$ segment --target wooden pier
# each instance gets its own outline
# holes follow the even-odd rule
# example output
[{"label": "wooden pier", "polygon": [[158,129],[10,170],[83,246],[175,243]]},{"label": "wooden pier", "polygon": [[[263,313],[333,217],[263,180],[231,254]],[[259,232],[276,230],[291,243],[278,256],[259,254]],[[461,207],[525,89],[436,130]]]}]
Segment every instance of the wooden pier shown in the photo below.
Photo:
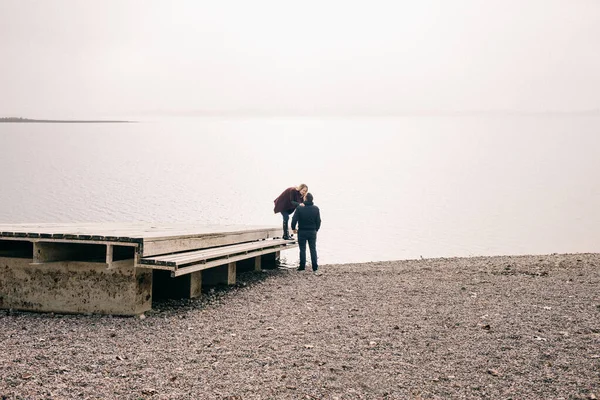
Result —
[{"label": "wooden pier", "polygon": [[0,225],[0,309],[66,313],[95,313],[119,315],[136,315],[152,309],[152,298],[192,298],[200,296],[203,285],[235,284],[238,269],[260,270],[267,266],[274,266],[280,251],[297,247],[297,241],[281,239],[280,227],[227,225],[205,226],[177,224],[163,225],[141,224],[88,223],[84,224],[34,224]]}]

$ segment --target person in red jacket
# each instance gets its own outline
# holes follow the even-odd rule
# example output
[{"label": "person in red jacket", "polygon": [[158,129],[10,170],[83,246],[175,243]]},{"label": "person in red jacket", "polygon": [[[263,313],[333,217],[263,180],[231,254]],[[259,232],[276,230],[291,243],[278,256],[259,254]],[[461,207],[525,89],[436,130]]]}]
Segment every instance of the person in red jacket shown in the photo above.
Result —
[{"label": "person in red jacket", "polygon": [[288,240],[292,239],[289,233],[288,223],[290,215],[293,214],[297,207],[302,206],[304,195],[308,192],[308,188],[306,184],[301,184],[297,187],[290,187],[284,190],[274,201],[274,213],[281,213],[283,220],[283,239]]}]

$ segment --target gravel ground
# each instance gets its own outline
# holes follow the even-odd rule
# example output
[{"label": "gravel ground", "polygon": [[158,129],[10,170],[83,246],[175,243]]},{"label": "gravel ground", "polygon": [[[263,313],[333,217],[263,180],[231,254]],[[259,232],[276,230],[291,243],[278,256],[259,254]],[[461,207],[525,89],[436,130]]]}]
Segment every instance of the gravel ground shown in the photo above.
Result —
[{"label": "gravel ground", "polygon": [[560,255],[431,259],[323,266],[324,276],[284,269],[240,274],[237,286],[212,290],[199,299],[156,303],[155,310],[141,317],[80,316],[8,312],[0,313],[0,399],[454,399],[595,399],[600,396],[600,253]]}]

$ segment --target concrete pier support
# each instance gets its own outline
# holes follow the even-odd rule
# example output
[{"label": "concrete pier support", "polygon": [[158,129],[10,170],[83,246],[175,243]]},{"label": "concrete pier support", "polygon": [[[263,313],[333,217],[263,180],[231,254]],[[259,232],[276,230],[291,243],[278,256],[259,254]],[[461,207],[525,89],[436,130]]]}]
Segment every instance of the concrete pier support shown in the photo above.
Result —
[{"label": "concrete pier support", "polygon": [[152,295],[152,269],[134,268],[134,259],[113,262],[111,269],[104,263],[73,261],[57,261],[39,262],[43,259],[50,260],[56,257],[54,252],[37,247],[40,251],[35,263],[29,259],[0,257],[0,308],[47,312],[74,313],[95,313],[119,315],[133,315],[140,314],[151,309]]}]

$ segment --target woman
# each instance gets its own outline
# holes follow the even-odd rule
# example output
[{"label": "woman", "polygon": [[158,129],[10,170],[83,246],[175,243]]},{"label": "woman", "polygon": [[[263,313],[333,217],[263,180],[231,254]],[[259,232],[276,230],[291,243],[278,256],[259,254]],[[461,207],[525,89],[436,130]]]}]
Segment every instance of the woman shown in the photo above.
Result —
[{"label": "woman", "polygon": [[304,195],[308,192],[308,188],[306,184],[301,184],[297,187],[290,187],[284,190],[274,201],[274,213],[281,213],[283,218],[283,239],[288,240],[293,239],[289,234],[288,224],[290,215],[294,212],[297,207],[302,205]]}]

